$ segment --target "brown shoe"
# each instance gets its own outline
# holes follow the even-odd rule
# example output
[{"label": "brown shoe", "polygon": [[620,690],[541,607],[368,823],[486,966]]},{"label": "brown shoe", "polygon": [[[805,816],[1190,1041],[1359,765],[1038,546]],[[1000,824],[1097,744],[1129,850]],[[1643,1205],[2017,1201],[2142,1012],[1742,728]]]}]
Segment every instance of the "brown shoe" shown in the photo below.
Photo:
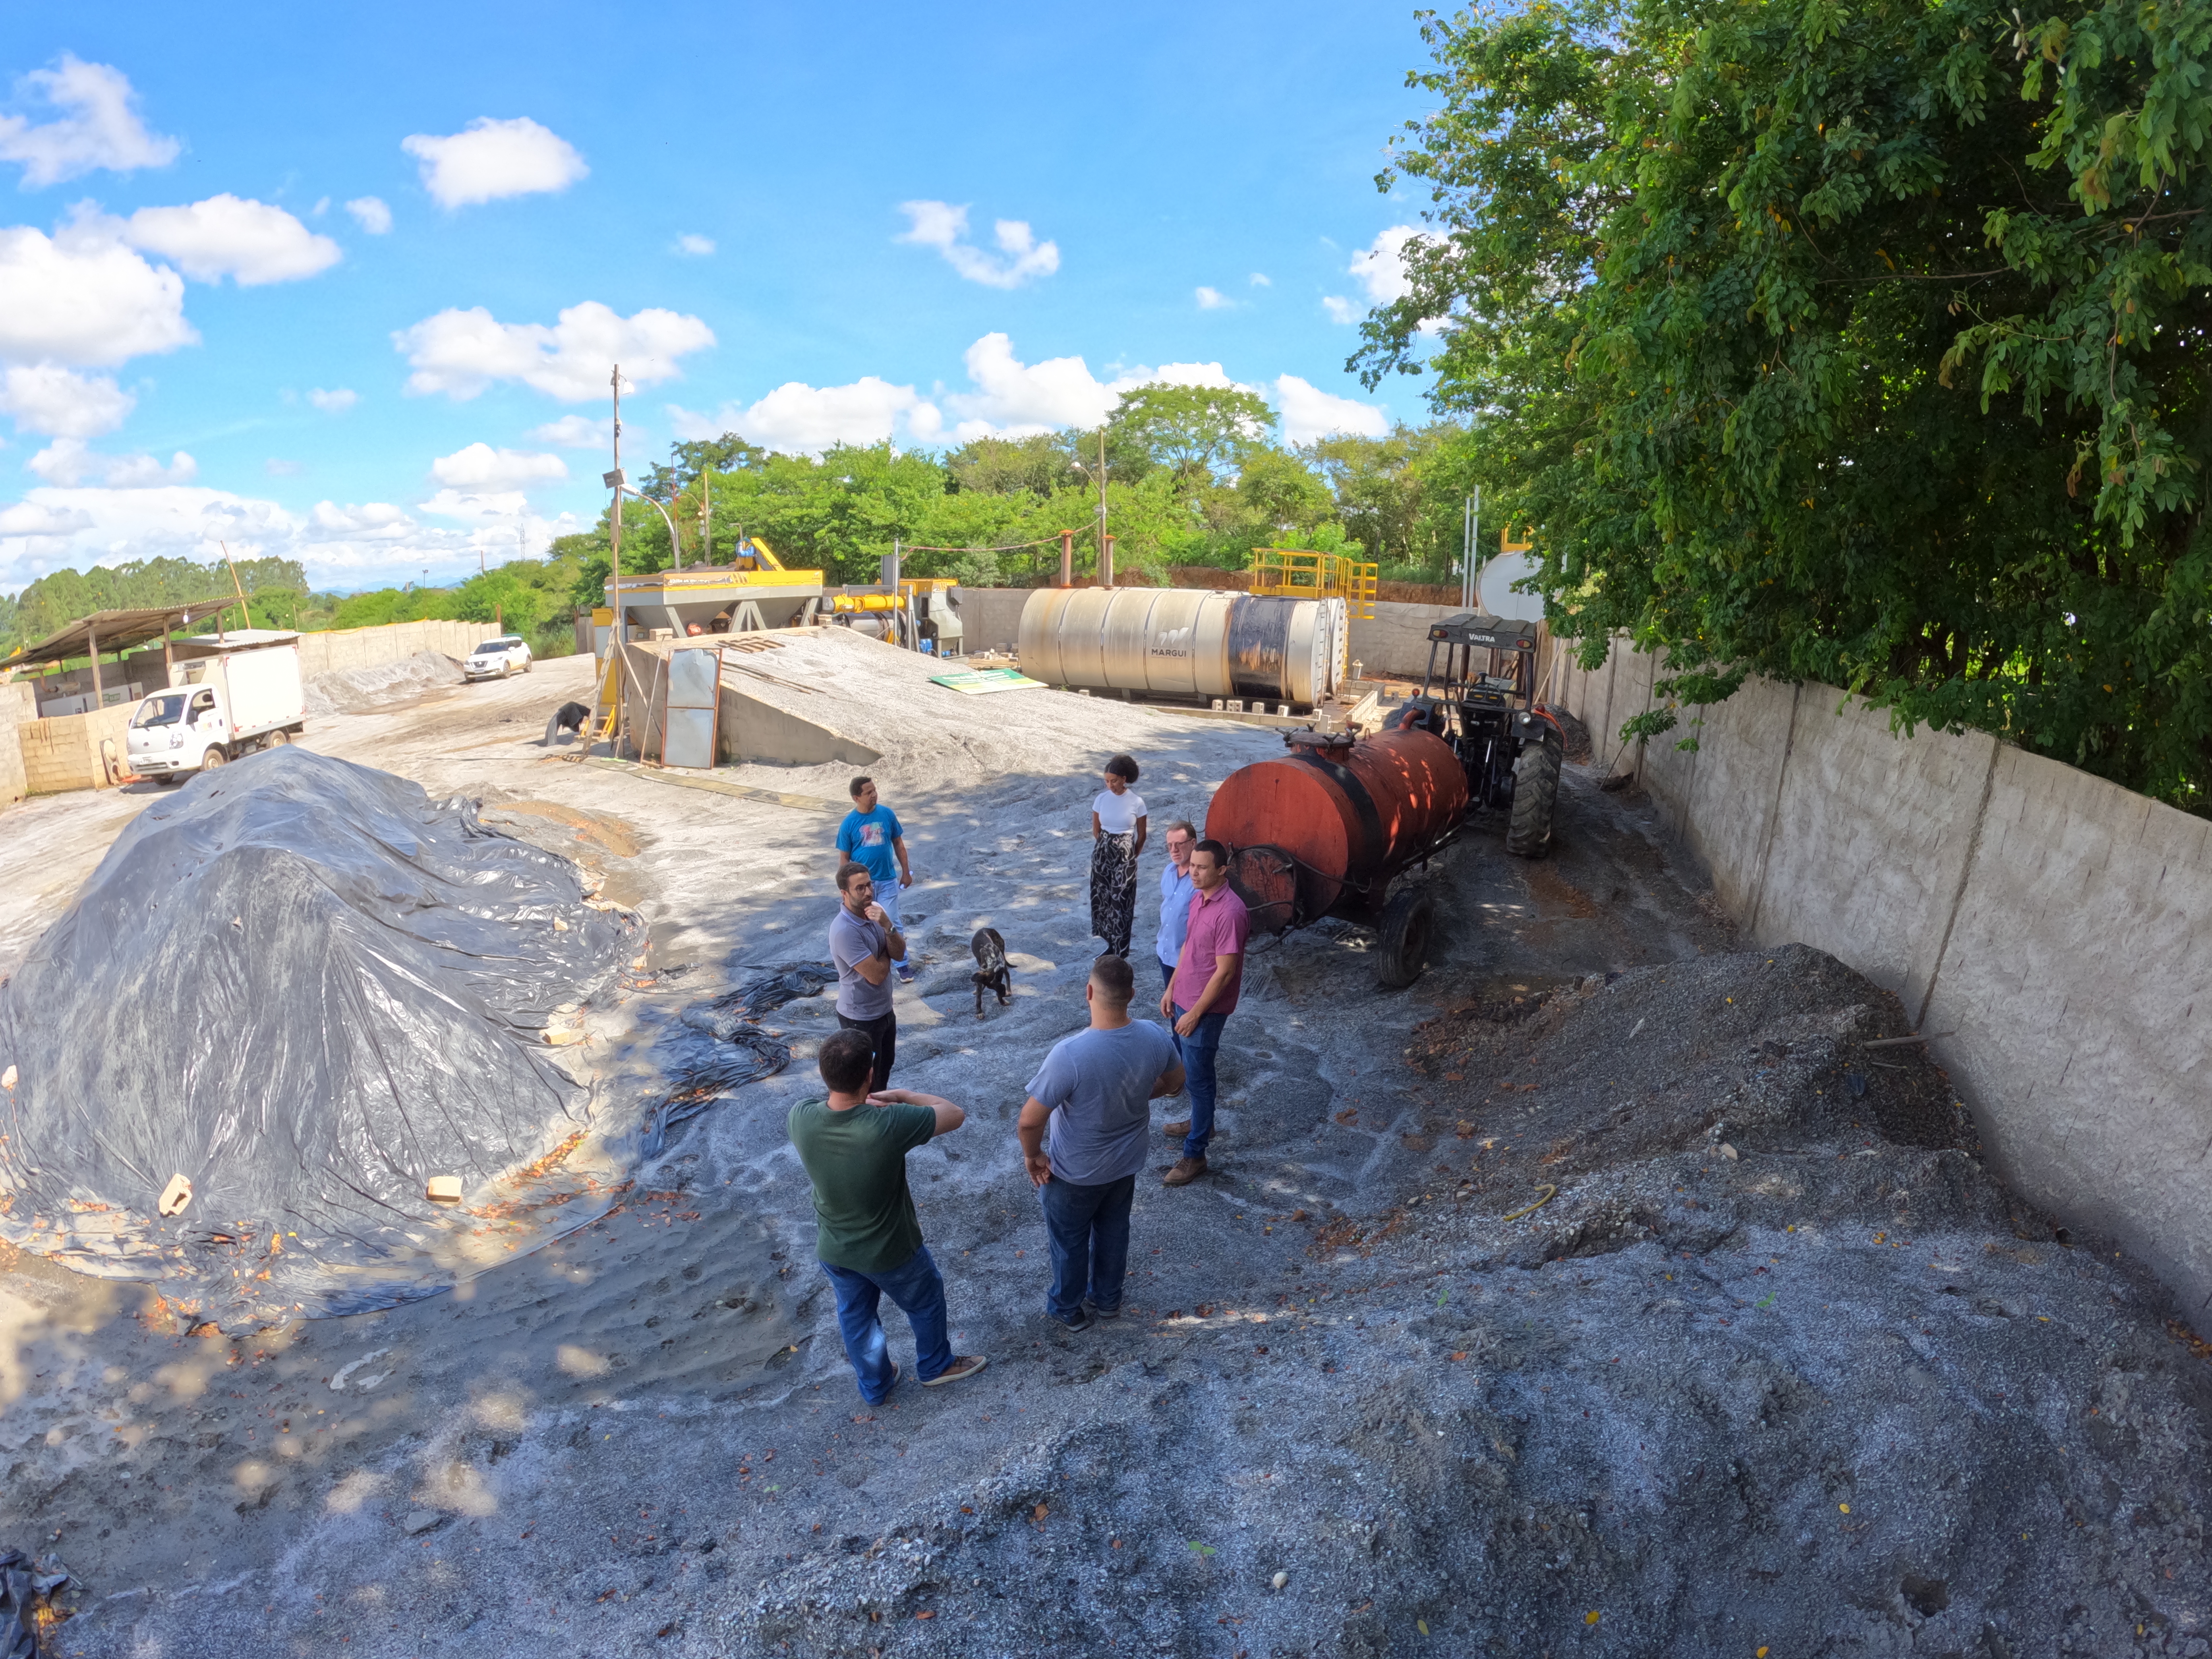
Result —
[{"label": "brown shoe", "polygon": [[1208,1164],[1203,1156],[1181,1158],[1164,1176],[1162,1183],[1164,1187],[1176,1188],[1187,1185],[1206,1174]]},{"label": "brown shoe", "polygon": [[1163,1126],[1164,1137],[1171,1139],[1181,1139],[1186,1138],[1189,1130],[1188,1120],[1169,1122]]},{"label": "brown shoe", "polygon": [[985,1356],[957,1356],[948,1367],[936,1376],[921,1379],[921,1387],[940,1386],[977,1373],[986,1367],[988,1362]]}]

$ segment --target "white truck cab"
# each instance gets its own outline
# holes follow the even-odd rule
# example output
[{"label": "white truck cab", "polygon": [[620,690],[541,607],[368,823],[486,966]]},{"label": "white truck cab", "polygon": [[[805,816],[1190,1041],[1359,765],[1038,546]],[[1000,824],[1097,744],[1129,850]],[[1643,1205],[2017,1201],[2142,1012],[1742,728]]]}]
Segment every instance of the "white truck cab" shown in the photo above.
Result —
[{"label": "white truck cab", "polygon": [[130,771],[168,785],[269,746],[282,744],[304,732],[304,702],[295,632],[252,629],[179,641],[173,648],[180,657],[172,686],[143,697],[133,715],[125,738]]}]

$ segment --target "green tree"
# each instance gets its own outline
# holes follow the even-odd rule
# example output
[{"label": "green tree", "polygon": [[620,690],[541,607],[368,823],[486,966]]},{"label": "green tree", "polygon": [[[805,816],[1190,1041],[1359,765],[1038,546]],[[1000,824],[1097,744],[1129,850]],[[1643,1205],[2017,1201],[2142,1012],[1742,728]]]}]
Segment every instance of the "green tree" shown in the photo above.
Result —
[{"label": "green tree", "polygon": [[1112,440],[1117,436],[1143,453],[1152,465],[1170,469],[1180,483],[1212,483],[1237,471],[1249,455],[1266,443],[1277,425],[1274,412],[1258,394],[1236,388],[1160,384],[1140,386],[1122,394],[1109,419],[1109,479],[1113,477]]},{"label": "green tree", "polygon": [[[1392,174],[1430,187],[1433,234],[1412,249],[1409,296],[1370,318],[1362,372],[1434,371],[1437,406],[1476,415],[1522,474],[1555,623],[1595,665],[1617,628],[1669,654],[1663,695],[1691,705],[1725,697],[1751,672],[1846,685],[1911,726],[1978,726],[2199,811],[2212,778],[2212,560],[2202,504],[2212,420],[2206,385],[2212,8],[2072,3],[2032,21],[1990,0],[1881,0],[1845,12],[1829,0],[1543,1],[1525,13],[1426,21],[1435,66],[1414,78],[1438,105],[1403,138]],[[1421,321],[1448,319],[1433,356]],[[1648,734],[1672,723],[1664,708],[1637,725]]]}]

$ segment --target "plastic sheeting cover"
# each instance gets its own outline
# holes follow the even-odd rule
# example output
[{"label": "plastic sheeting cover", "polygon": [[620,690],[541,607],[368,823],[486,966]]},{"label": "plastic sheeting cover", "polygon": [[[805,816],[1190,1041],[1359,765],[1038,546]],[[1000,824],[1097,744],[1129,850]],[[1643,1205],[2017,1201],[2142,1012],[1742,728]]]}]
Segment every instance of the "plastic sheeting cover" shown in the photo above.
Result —
[{"label": "plastic sheeting cover", "polygon": [[[416,784],[289,745],[201,777],[142,812],[1,992],[0,1237],[106,1277],[192,1280],[171,1292],[181,1309],[229,1321],[240,1311],[329,1313],[392,1303],[454,1281],[428,1259],[463,1219],[425,1198],[429,1176],[459,1176],[476,1217],[495,1176],[575,1143],[590,1102],[544,1039],[556,1012],[614,984],[638,937],[633,917],[589,904],[576,865],[481,823],[471,802],[434,803]],[[192,1183],[190,1204],[171,1219],[157,1214],[158,1196],[176,1174]],[[545,1236],[507,1203],[505,1252]],[[574,1225],[599,1206],[580,1202],[544,1224]]]}]

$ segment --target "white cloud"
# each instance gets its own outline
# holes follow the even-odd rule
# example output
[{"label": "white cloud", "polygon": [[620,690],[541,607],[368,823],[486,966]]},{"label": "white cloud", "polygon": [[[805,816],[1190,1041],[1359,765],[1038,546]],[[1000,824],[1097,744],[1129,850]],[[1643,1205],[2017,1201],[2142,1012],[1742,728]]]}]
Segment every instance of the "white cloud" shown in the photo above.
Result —
[{"label": "white cloud", "polygon": [[85,376],[52,363],[10,366],[0,378],[0,410],[12,417],[17,430],[82,440],[100,435],[119,427],[135,405],[135,398],[108,376]]},{"label": "white cloud", "polygon": [[344,206],[366,234],[382,236],[392,229],[393,222],[390,208],[384,201],[374,195],[349,200]]},{"label": "white cloud", "polygon": [[291,477],[301,475],[306,470],[305,464],[299,461],[272,457],[264,460],[263,465],[264,472],[271,477]]},{"label": "white cloud", "polygon": [[846,386],[817,387],[795,381],[777,387],[750,405],[726,404],[711,417],[671,404],[668,409],[672,430],[684,440],[702,440],[734,431],[749,441],[781,453],[817,454],[839,442],[863,446],[883,442],[894,435],[895,422],[903,415],[914,428],[914,416],[926,410],[921,423],[933,432],[941,428],[941,417],[908,386],[895,386],[872,375]]},{"label": "white cloud", "polygon": [[532,193],[560,191],[588,173],[588,167],[573,145],[528,117],[503,120],[479,117],[459,134],[443,137],[419,134],[404,139],[401,149],[419,160],[423,185],[439,204],[447,210]]},{"label": "white cloud", "polygon": [[966,242],[968,208],[939,201],[918,200],[902,204],[900,209],[909,219],[909,228],[893,240],[935,247],[963,278],[992,287],[1012,290],[1034,277],[1054,273],[1060,258],[1055,242],[1036,242],[1027,222],[999,219],[994,224],[994,239],[1000,252],[996,256]]},{"label": "white cloud", "polygon": [[189,278],[211,284],[229,275],[242,287],[307,278],[330,267],[343,256],[333,240],[313,233],[291,214],[277,207],[225,193],[185,206],[143,208],[116,225],[122,240],[173,260]]},{"label": "white cloud", "polygon": [[91,481],[112,489],[127,490],[191,483],[198,475],[198,463],[187,453],[179,450],[166,465],[149,455],[116,456],[90,450],[82,438],[63,434],[27,462],[27,468],[51,484],[70,488]]},{"label": "white cloud", "polygon": [[447,488],[418,504],[422,512],[473,523],[512,520],[527,512],[527,497],[521,490],[471,491]]},{"label": "white cloud", "polygon": [[327,195],[319,198],[310,211],[310,216],[321,218],[327,213],[330,204],[331,199]]},{"label": "white cloud", "polygon": [[52,238],[28,226],[0,228],[0,360],[21,362],[53,362],[83,366],[113,366],[137,355],[167,352],[198,341],[183,313],[184,279],[174,270],[153,265],[114,239],[108,220],[66,224]]},{"label": "white cloud", "polygon": [[1216,289],[1201,285],[1195,289],[1194,295],[1199,308],[1202,310],[1232,308],[1237,302],[1229,299]]},{"label": "white cloud", "polygon": [[705,257],[713,255],[716,250],[716,244],[712,239],[697,234],[685,234],[677,236],[672,250],[681,255],[694,257]]},{"label": "white cloud", "polygon": [[313,387],[307,394],[307,400],[313,407],[325,413],[342,414],[355,407],[359,401],[359,394],[349,388],[325,389]]},{"label": "white cloud", "polygon": [[569,476],[567,465],[557,455],[494,448],[480,441],[433,461],[429,471],[439,483],[454,488],[497,491],[510,490],[540,483],[566,481]]},{"label": "white cloud", "polygon": [[556,325],[499,323],[486,308],[448,309],[392,336],[413,369],[405,390],[417,395],[442,392],[456,400],[472,399],[496,380],[516,380],[565,402],[581,402],[607,396],[612,365],[620,362],[626,387],[647,386],[679,376],[677,358],[714,344],[714,334],[700,319],[663,309],[644,309],[626,319],[600,302],[589,301],[561,311]]},{"label": "white cloud", "polygon": [[1322,303],[1331,321],[1339,325],[1350,325],[1358,321],[1362,314],[1360,308],[1352,301],[1342,296],[1323,296]]},{"label": "white cloud", "polygon": [[325,501],[301,514],[275,502],[199,486],[172,483],[133,489],[40,486],[0,510],[0,589],[16,589],[51,570],[143,557],[177,556],[204,562],[220,557],[223,541],[234,558],[275,556],[299,559],[317,587],[357,588],[417,579],[427,565],[434,580],[458,579],[477,569],[479,546],[493,563],[514,556],[519,529],[532,550],[542,550],[550,538],[582,527],[567,513],[550,520],[520,510],[467,527],[431,526],[390,503],[340,504]]},{"label": "white cloud", "polygon": [[66,508],[23,501],[0,508],[0,544],[16,538],[62,538],[94,525],[93,516],[79,508]]},{"label": "white cloud", "polygon": [[609,447],[610,435],[608,422],[572,413],[531,429],[525,436],[534,441],[572,449],[604,450]]},{"label": "white cloud", "polygon": [[1368,247],[1353,254],[1347,270],[1360,283],[1372,304],[1385,305],[1407,296],[1412,288],[1405,270],[1404,255],[1407,242],[1419,234],[1416,227],[1401,224],[1381,231]]},{"label": "white cloud", "polygon": [[54,119],[36,125],[25,116],[0,116],[0,160],[23,165],[22,188],[39,189],[99,168],[119,172],[169,164],[179,153],[178,140],[149,133],[134,106],[135,94],[127,77],[110,65],[86,63],[66,52],[53,69],[31,71],[18,82],[24,94],[62,112]]},{"label": "white cloud", "polygon": [[1114,408],[1122,393],[1147,383],[1237,387],[1219,363],[1176,363],[1125,368],[1110,381],[1100,382],[1080,356],[1058,358],[1026,365],[1014,356],[1009,336],[996,331],[979,338],[966,351],[963,361],[975,391],[946,394],[941,401],[959,420],[954,434],[963,441],[987,435],[1023,435],[1067,427],[1097,427]]},{"label": "white cloud", "polygon": [[1256,287],[1272,287],[1272,279],[1263,273],[1253,272],[1249,278],[1249,285]]},{"label": "white cloud", "polygon": [[1283,374],[1274,383],[1275,398],[1285,440],[1292,444],[1308,443],[1327,436],[1345,434],[1378,438],[1388,434],[1390,424],[1382,409],[1321,390],[1298,376]]}]

